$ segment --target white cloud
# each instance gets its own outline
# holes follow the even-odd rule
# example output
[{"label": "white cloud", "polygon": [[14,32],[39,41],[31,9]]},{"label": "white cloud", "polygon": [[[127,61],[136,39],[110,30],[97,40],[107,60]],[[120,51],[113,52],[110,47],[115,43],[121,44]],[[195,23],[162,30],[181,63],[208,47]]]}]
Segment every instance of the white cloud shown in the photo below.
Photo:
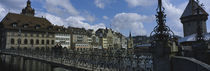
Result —
[{"label": "white cloud", "polygon": [[68,26],[64,24],[66,23],[63,19],[63,18],[53,15],[48,13],[38,12],[37,16],[42,16],[48,20],[53,24],[63,26],[63,25],[66,26]]},{"label": "white cloud", "polygon": [[40,13],[36,16],[43,16],[48,19],[51,23],[56,25],[68,27],[69,26],[83,28],[88,29],[92,29],[96,30],[100,28],[105,28],[105,24],[101,23],[93,25],[89,25],[91,24],[84,22],[88,20],[83,17],[79,16],[70,16],[67,18],[62,18],[58,16],[53,15],[48,13],[38,12]]},{"label": "white cloud", "polygon": [[96,30],[100,28],[105,28],[105,25],[102,23],[97,24],[93,25],[91,25],[88,23],[84,22],[86,19],[82,17],[78,16],[70,16],[70,17],[66,19],[67,23],[67,25],[69,25],[73,27],[77,27],[81,28],[92,29]]},{"label": "white cloud", "polygon": [[81,14],[88,22],[92,22],[91,23],[95,21],[96,19],[96,17],[87,11],[85,11]]},{"label": "white cloud", "polygon": [[0,21],[4,18],[7,12],[0,4]]},{"label": "white cloud", "polygon": [[[210,0],[199,0],[201,1],[199,2],[204,4],[204,8],[206,11],[207,12],[210,14]],[[210,28],[209,30],[210,26],[209,23],[210,21],[208,19],[207,22],[208,20],[207,27],[208,32],[210,32]],[[210,19],[210,16],[209,17]]]},{"label": "white cloud", "polygon": [[126,32],[124,31],[128,32],[130,31],[135,35],[146,35],[146,29],[145,31],[143,23],[147,20],[148,20],[149,17],[137,14],[138,13],[120,13],[115,15],[113,20],[112,23],[112,27],[116,30],[120,32]]},{"label": "white cloud", "polygon": [[105,6],[105,2],[104,4],[103,0],[95,0],[95,5],[100,8],[104,8]]},{"label": "white cloud", "polygon": [[62,16],[66,15],[67,12],[69,15],[78,15],[79,13],[72,5],[70,1],[68,0],[61,0],[63,1],[57,0],[46,0],[46,2],[45,6],[48,12],[58,14],[56,15],[60,15]]},{"label": "white cloud", "polygon": [[156,0],[150,0],[152,1],[144,0],[125,0],[128,4],[128,5],[132,7],[141,6],[150,6],[155,4]]},{"label": "white cloud", "polygon": [[185,2],[176,6],[171,3],[167,0],[163,0],[163,3],[165,10],[167,17],[166,15],[167,20],[166,21],[166,25],[168,25],[175,34],[178,35],[183,36],[183,26],[180,20],[180,18],[184,10],[184,9],[186,6],[188,2]]},{"label": "white cloud", "polygon": [[96,6],[97,7],[103,9],[109,4],[115,1],[116,0],[95,0],[94,2]]},{"label": "white cloud", "polygon": [[2,8],[4,8],[6,12],[9,12],[20,13],[21,11],[26,5],[27,0],[0,0],[1,9]]},{"label": "white cloud", "polygon": [[[1,1],[0,4],[6,8],[17,9],[22,9],[25,5],[26,7],[26,4],[27,0],[0,0]],[[24,4],[23,5],[23,3],[24,3]]]},{"label": "white cloud", "polygon": [[108,20],[110,18],[106,16],[103,16],[104,21],[105,20]]}]

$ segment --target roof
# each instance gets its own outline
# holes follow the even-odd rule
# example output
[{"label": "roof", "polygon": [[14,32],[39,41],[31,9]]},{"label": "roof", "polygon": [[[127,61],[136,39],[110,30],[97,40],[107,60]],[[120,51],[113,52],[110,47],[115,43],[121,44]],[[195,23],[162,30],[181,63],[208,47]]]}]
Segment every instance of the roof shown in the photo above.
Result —
[{"label": "roof", "polygon": [[197,11],[195,10],[199,7],[201,9],[200,12],[200,14],[208,15],[208,14],[198,3],[193,0],[190,0],[187,6],[184,11],[184,12],[181,17],[181,18],[193,15],[196,15]]},{"label": "roof", "polygon": [[52,25],[47,19],[43,18],[42,18],[31,16],[24,15],[22,14],[8,13],[1,22],[1,24],[2,24],[4,28],[9,29],[14,29],[14,27],[13,28],[12,24],[16,24],[18,26],[16,27],[15,28],[23,28],[23,25],[27,25],[28,27],[25,29],[35,29],[35,26],[39,25],[40,29],[46,29],[50,26],[52,26]]},{"label": "roof", "polygon": [[69,30],[73,33],[71,34],[83,35],[87,35],[87,30],[84,28],[80,28],[72,27],[68,27],[68,31]]},{"label": "roof", "polygon": [[[185,42],[197,41],[196,40],[196,34],[192,34],[192,35],[187,36],[183,38],[180,38],[179,41],[180,43]],[[204,34],[205,39],[208,40],[210,39],[210,33],[206,33],[208,34]]]}]

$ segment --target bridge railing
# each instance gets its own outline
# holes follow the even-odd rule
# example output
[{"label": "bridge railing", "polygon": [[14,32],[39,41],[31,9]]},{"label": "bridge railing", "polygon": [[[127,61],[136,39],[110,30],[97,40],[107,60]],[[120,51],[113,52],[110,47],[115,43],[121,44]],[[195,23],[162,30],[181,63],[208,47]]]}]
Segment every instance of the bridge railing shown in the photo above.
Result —
[{"label": "bridge railing", "polygon": [[172,71],[210,71],[210,65],[209,65],[205,63],[200,61],[193,58],[178,56],[173,56],[172,59],[171,63],[172,61]]},{"label": "bridge railing", "polygon": [[149,53],[140,53],[136,54],[131,50],[122,50],[124,49],[116,50],[104,50],[94,49],[91,49],[87,50],[64,50],[58,51],[34,50],[3,50],[0,52],[13,55],[17,55],[37,59],[43,60],[56,63],[63,64],[63,65],[75,67],[90,70],[107,70],[126,71],[134,71],[138,70],[143,71],[152,71],[152,55]]}]

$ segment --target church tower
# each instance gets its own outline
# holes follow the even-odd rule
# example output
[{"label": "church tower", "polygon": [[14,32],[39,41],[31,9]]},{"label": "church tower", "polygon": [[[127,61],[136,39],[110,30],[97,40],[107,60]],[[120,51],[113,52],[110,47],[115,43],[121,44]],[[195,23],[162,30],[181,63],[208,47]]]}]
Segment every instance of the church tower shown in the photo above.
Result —
[{"label": "church tower", "polygon": [[133,41],[132,37],[131,32],[130,32],[128,40],[128,46],[126,47],[131,48],[133,47]]},{"label": "church tower", "polygon": [[31,1],[29,0],[27,2],[27,6],[23,9],[22,10],[21,14],[30,16],[34,16],[35,12],[35,10],[31,8]]},{"label": "church tower", "polygon": [[[187,6],[184,11],[184,12],[181,17],[182,18],[180,18],[183,25],[183,31],[184,29],[183,33],[184,31],[184,36],[188,36],[194,34],[198,33],[197,32],[197,28],[198,28],[197,24],[201,24],[201,27],[204,34],[207,33],[206,22],[208,18],[208,13],[203,9],[201,5],[199,5],[199,2],[194,1],[196,0],[189,0],[189,2]],[[200,12],[200,14],[198,17],[196,9],[199,8],[200,10],[199,14]],[[197,21],[201,21],[201,23],[197,23]]]}]

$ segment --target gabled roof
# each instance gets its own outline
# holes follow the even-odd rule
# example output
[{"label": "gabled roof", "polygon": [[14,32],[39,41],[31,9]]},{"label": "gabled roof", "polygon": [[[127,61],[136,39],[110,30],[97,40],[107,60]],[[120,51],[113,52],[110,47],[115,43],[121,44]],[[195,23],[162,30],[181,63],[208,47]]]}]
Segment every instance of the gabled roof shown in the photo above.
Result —
[{"label": "gabled roof", "polygon": [[[8,29],[22,29],[35,30],[35,27],[38,26],[40,27],[39,30],[47,30],[49,26],[53,26],[47,19],[38,17],[30,16],[21,14],[9,13],[8,13],[1,22],[1,26],[2,24],[3,28]],[[16,24],[18,26],[14,27],[12,26],[12,24]],[[27,28],[23,28],[24,25],[27,25]]]},{"label": "gabled roof", "polygon": [[197,13],[196,9],[199,7],[201,10],[200,9],[200,14],[208,15],[208,14],[198,3],[193,0],[190,0],[187,6],[184,11],[184,12],[181,17],[181,18],[184,17],[191,16],[192,15],[196,15]]},{"label": "gabled roof", "polygon": [[40,25],[41,28],[45,28],[52,25],[47,19],[43,18],[36,17],[30,16],[19,14],[12,13],[8,13],[6,16],[1,22],[5,28],[9,28],[13,26],[10,25],[13,23],[17,23],[18,28],[19,27],[21,27],[25,24],[28,24],[30,28],[31,27],[34,27],[36,25]]}]

